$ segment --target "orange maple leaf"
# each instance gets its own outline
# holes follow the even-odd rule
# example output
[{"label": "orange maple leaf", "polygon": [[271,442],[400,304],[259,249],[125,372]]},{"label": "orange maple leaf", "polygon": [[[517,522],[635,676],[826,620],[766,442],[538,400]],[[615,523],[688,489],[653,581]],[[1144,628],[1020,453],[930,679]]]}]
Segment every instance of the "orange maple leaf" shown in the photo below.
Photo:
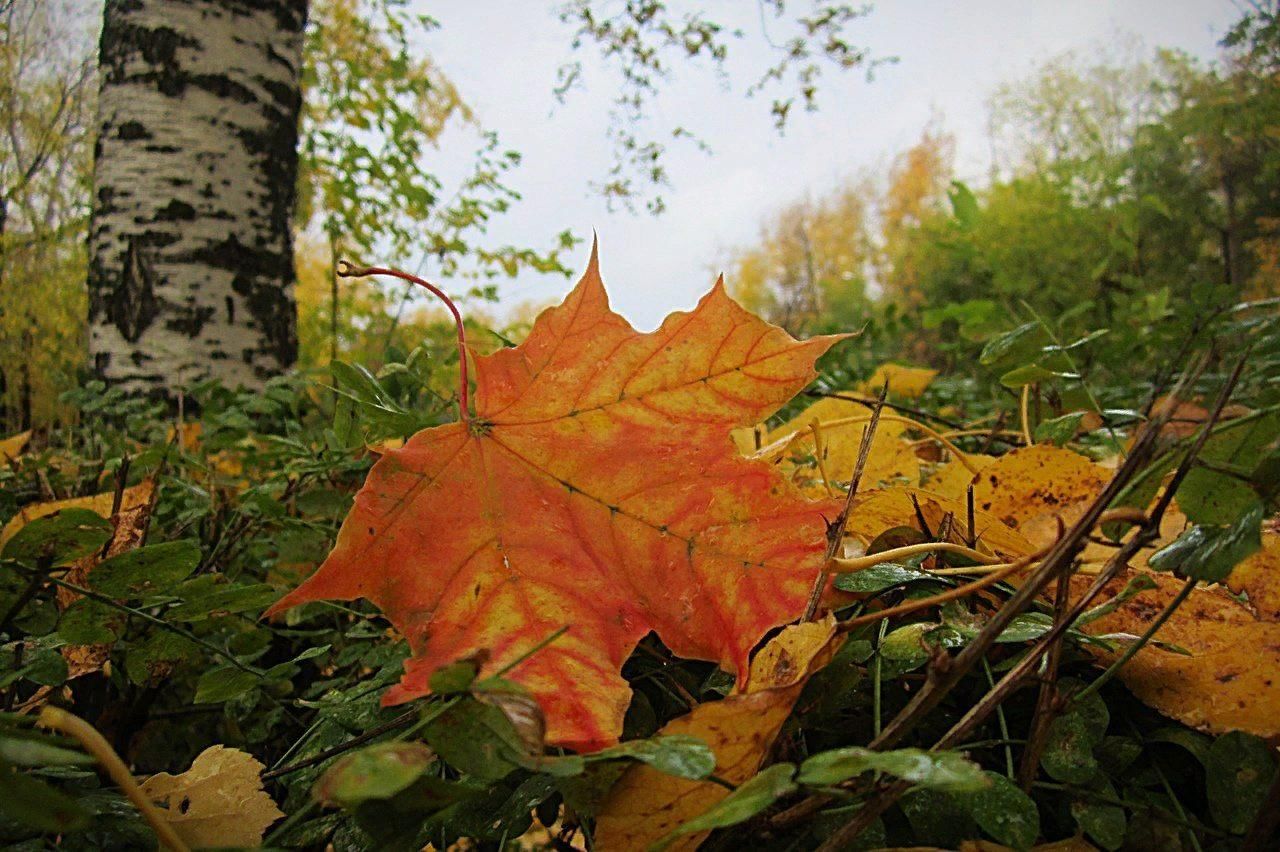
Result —
[{"label": "orange maple leaf", "polygon": [[713,661],[745,682],[751,650],[768,629],[799,617],[823,561],[825,520],[838,513],[837,503],[808,501],[769,464],[741,457],[728,431],[765,418],[815,377],[814,361],[844,334],[798,341],[731,301],[720,281],[692,312],[671,314],[657,331],[642,335],[609,308],[594,249],[587,272],[562,304],[542,313],[523,344],[473,359],[477,376],[474,415],[461,406],[463,421],[422,431],[375,463],[340,531],[335,549],[314,575],[272,607],[267,615],[308,601],[364,597],[376,604],[409,642],[413,653],[402,680],[384,695],[384,704],[401,703],[430,693],[429,678],[442,665],[486,651],[483,675],[502,669],[562,627],[565,633],[506,673],[535,696],[547,717],[547,742],[587,751],[617,742],[631,691],[619,670],[640,639],[652,630],[680,657]]}]

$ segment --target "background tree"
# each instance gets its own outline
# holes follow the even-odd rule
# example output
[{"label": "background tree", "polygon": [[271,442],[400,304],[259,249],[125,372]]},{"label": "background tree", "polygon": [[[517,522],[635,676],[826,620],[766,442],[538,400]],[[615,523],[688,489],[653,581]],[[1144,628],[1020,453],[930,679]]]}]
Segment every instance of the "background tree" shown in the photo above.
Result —
[{"label": "background tree", "polygon": [[293,363],[297,353],[291,221],[294,206],[305,0],[191,0],[179,3],[157,0],[107,1],[100,47],[101,72],[89,269],[89,349],[97,374],[132,391],[169,392],[207,377],[255,388]]},{"label": "background tree", "polygon": [[[323,260],[324,287],[305,286],[299,299],[303,363],[314,364],[359,349],[365,363],[378,363],[400,333],[404,314],[420,293],[413,286],[399,292],[365,281],[339,283],[332,271],[337,258],[417,257],[416,271],[442,277],[465,275],[483,281],[529,269],[568,274],[557,257],[575,243],[567,231],[550,237],[547,249],[511,246],[488,247],[480,239],[491,219],[506,212],[520,195],[507,183],[521,156],[502,147],[497,133],[482,128],[451,79],[428,58],[415,57],[411,40],[435,28],[432,18],[413,14],[400,0],[316,0],[311,5],[304,56],[300,189],[297,223],[309,270]],[[429,160],[447,136],[449,145],[474,144],[477,150],[467,173],[448,184]],[[491,298],[497,294],[491,286],[478,293]]]},{"label": "background tree", "polygon": [[91,151],[89,126],[93,107],[93,63],[88,55],[89,27],[81,23],[89,10],[82,2],[6,3],[0,11],[0,131],[5,137],[0,149],[0,429],[17,430],[55,418],[57,391],[71,383],[83,356],[84,244]]}]

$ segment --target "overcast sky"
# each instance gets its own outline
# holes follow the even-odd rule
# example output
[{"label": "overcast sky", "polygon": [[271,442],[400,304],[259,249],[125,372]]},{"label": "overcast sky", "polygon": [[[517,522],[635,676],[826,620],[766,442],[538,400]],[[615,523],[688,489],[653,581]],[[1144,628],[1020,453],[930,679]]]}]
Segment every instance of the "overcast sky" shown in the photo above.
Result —
[{"label": "overcast sky", "polygon": [[[558,66],[570,56],[571,28],[556,19],[557,3],[534,0],[452,1],[424,6],[442,25],[422,46],[452,78],[484,124],[525,157],[512,182],[525,198],[490,229],[490,243],[541,246],[564,227],[588,238],[593,228],[599,233],[603,273],[614,307],[643,330],[656,326],[668,311],[690,308],[713,280],[716,265],[730,247],[752,243],[765,216],[807,193],[815,194],[863,167],[884,169],[894,153],[912,145],[933,115],[957,138],[957,170],[964,179],[981,180],[989,168],[986,98],[1000,82],[1022,78],[1045,59],[1071,49],[1088,56],[1137,36],[1148,50],[1165,45],[1211,59],[1224,30],[1241,14],[1232,0],[882,0],[848,31],[852,41],[898,63],[879,68],[872,83],[859,71],[824,76],[818,113],[794,113],[784,137],[773,131],[766,97],[744,98],[745,76],[728,91],[709,73],[682,73],[653,107],[665,121],[691,126],[713,145],[710,156],[688,146],[672,145],[667,162],[673,186],[666,191],[667,212],[657,217],[609,210],[587,183],[603,176],[610,160],[605,131],[614,78],[601,72],[591,52],[583,51],[586,85],[560,106],[551,93]],[[757,4],[751,0],[700,4],[712,17],[743,29],[746,37],[733,43],[734,68],[767,66],[771,50],[761,35]],[[573,283],[557,277],[526,275],[501,285],[505,304],[556,299]],[[469,145],[444,145],[439,155],[445,172],[464,164]],[[576,271],[586,260],[585,244],[571,260]]]}]

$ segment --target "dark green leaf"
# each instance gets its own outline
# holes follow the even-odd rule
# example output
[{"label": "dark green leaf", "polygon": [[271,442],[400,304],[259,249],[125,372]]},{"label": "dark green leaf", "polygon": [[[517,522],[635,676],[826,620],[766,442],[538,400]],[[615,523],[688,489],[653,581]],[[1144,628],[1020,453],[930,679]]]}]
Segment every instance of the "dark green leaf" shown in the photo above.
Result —
[{"label": "dark green leaf", "polygon": [[794,780],[795,766],[789,763],[780,763],[767,768],[745,782],[705,813],[686,822],[657,844],[655,848],[664,848],[680,836],[735,825],[749,819],[767,808],[780,798],[796,790],[797,786]]},{"label": "dark green leaf", "polygon": [[0,551],[0,557],[17,561],[30,566],[61,566],[98,551],[110,540],[114,529],[109,521],[86,509],[68,508],[34,520],[20,528]]},{"label": "dark green leaf", "polygon": [[220,703],[234,699],[262,683],[263,677],[231,666],[222,666],[208,671],[199,678],[193,703]]},{"label": "dark green leaf", "polygon": [[1216,739],[1209,750],[1206,760],[1206,780],[1209,808],[1215,822],[1223,829],[1239,834],[1244,833],[1252,823],[1264,801],[1276,770],[1276,760],[1272,749],[1259,737],[1241,732],[1230,732]]},{"label": "dark green leaf", "polygon": [[90,575],[89,584],[96,590],[111,597],[124,600],[138,597],[157,592],[165,592],[196,569],[201,559],[200,545],[192,539],[150,545],[132,550],[106,560],[96,567]]},{"label": "dark green leaf", "polygon": [[916,581],[933,579],[925,572],[914,570],[892,563],[883,563],[860,571],[836,574],[834,585],[840,590],[857,593],[874,593],[896,586]]},{"label": "dark green leaf", "polygon": [[423,735],[430,746],[450,765],[478,779],[495,781],[503,778],[527,762],[527,750],[515,728],[500,707],[470,699],[462,699],[428,723]]},{"label": "dark green leaf", "polygon": [[17,772],[13,767],[0,763],[0,811],[11,819],[40,831],[59,834],[83,829],[89,822],[90,814],[76,801],[43,782]]},{"label": "dark green leaf", "polygon": [[1059,417],[1043,421],[1036,426],[1034,437],[1037,443],[1049,442],[1059,447],[1063,446],[1074,437],[1084,416],[1084,412],[1074,412]]},{"label": "dark green leaf", "polygon": [[991,783],[986,789],[975,792],[960,794],[959,798],[982,830],[999,842],[1018,849],[1025,849],[1033,845],[1040,832],[1039,814],[1035,802],[1006,776],[987,770],[984,774]]},{"label": "dark green leaf", "polygon": [[629,758],[645,763],[666,774],[685,779],[698,780],[706,777],[714,771],[716,764],[716,756],[706,742],[695,736],[677,734],[660,736],[645,740],[638,740],[621,743],[592,756],[597,759]]},{"label": "dark green leaf", "polygon": [[410,742],[388,742],[367,747],[344,756],[332,765],[316,784],[314,794],[321,802],[351,809],[370,799],[387,799],[404,790],[425,773],[435,759],[434,753],[425,744]]},{"label": "dark green leaf", "polygon": [[979,357],[979,363],[984,366],[991,366],[1029,354],[1038,350],[1042,344],[1043,332],[1039,322],[1030,322],[995,337],[987,342]]},{"label": "dark green leaf", "polygon": [[984,789],[988,784],[979,766],[956,752],[933,752],[912,748],[881,752],[859,747],[848,747],[813,755],[802,763],[796,779],[799,783],[817,786],[829,786],[849,779],[868,771],[884,772],[927,788],[948,792],[968,792]]},{"label": "dark green leaf", "polygon": [[1227,527],[1193,526],[1150,557],[1149,564],[1154,570],[1175,572],[1179,576],[1209,582],[1220,582],[1226,579],[1237,564],[1262,547],[1260,530],[1263,513],[1262,504],[1254,503],[1247,512]]}]

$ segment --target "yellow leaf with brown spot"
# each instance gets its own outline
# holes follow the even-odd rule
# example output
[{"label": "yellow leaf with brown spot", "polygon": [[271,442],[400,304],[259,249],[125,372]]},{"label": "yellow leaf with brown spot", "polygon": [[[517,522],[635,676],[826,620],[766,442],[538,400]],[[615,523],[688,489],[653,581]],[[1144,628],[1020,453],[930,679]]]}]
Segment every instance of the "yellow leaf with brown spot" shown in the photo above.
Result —
[{"label": "yellow leaf with brown spot", "polygon": [[[966,501],[968,488],[973,483],[976,476],[975,472],[958,461],[953,459],[935,470],[922,487],[933,493],[952,500]],[[997,461],[996,457],[980,454],[971,454],[966,456],[967,462],[980,473]]]},{"label": "yellow leaf with brown spot", "polygon": [[893,363],[886,363],[878,366],[869,379],[861,384],[862,393],[878,394],[888,380],[890,394],[906,398],[915,398],[920,397],[938,374],[937,370],[909,366]]},{"label": "yellow leaf with brown spot", "polygon": [[216,745],[202,751],[187,771],[177,776],[162,772],[146,780],[141,786],[143,793],[166,809],[165,817],[179,837],[193,848],[224,847],[259,847],[266,828],[284,815],[263,788],[260,775],[265,766],[252,756],[238,750]]},{"label": "yellow leaf with brown spot", "polygon": [[4,439],[0,440],[0,464],[6,463],[11,460],[16,459],[24,451],[32,435],[31,429]]},{"label": "yellow leaf with brown spot", "polygon": [[[34,520],[68,508],[77,508],[91,510],[105,519],[111,516],[115,496],[113,491],[89,496],[31,504],[22,508],[0,531],[0,549],[23,527]],[[151,486],[146,482],[126,489],[123,493],[121,511],[148,504],[151,498]]]},{"label": "yellow leaf with brown spot", "polygon": [[1048,445],[1034,445],[1011,451],[982,470],[974,485],[976,507],[1003,521],[1007,526],[1017,528],[1024,522],[1038,516],[1064,512],[1071,506],[1092,501],[1111,478],[1111,473],[1088,459],[1069,450]]},{"label": "yellow leaf with brown spot", "polygon": [[[752,662],[747,688],[720,701],[700,705],[690,713],[667,724],[660,733],[697,736],[707,742],[717,756],[716,776],[738,785],[755,775],[768,755],[807,680],[829,662],[843,639],[836,633],[834,617],[825,620],[789,626],[761,649]],[[724,787],[711,782],[680,779],[640,764],[628,768],[612,789],[596,819],[595,846],[612,851],[644,850],[684,823],[708,810],[729,794]],[[693,850],[707,837],[706,833],[679,837],[670,850]]]},{"label": "yellow leaf with brown spot", "polygon": [[[1120,672],[1120,678],[1137,697],[1160,712],[1186,724],[1216,733],[1239,730],[1265,737],[1280,735],[1280,624],[1257,616],[1223,589],[1217,586],[1196,588],[1153,637],[1190,651],[1191,657],[1153,646],[1144,647]],[[1185,583],[1170,574],[1146,572],[1158,587],[1137,595],[1113,613],[1084,627],[1090,634],[1119,633],[1141,635]],[[1078,576],[1072,582],[1074,594],[1080,595],[1093,578]],[[1113,596],[1124,584],[1119,579],[1106,590]]]},{"label": "yellow leaf with brown spot", "polygon": [[[953,517],[953,541],[963,539],[955,533],[967,532],[967,506],[964,500],[950,499],[924,490],[904,487],[893,487],[856,494],[846,530],[865,545],[887,530],[900,526],[919,527],[913,500],[914,495],[930,532],[937,532],[947,514]],[[984,548],[1003,558],[1014,559],[1032,552],[1035,548],[1025,537],[987,513],[975,511],[976,538],[980,549]]]}]

